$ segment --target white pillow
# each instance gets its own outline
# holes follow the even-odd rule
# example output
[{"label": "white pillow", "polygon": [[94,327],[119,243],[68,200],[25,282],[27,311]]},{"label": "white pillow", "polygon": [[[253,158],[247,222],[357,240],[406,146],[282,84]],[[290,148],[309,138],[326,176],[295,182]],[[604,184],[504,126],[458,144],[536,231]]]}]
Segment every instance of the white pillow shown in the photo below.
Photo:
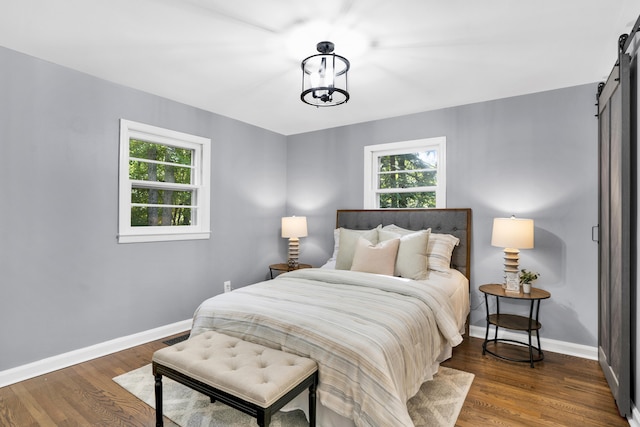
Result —
[{"label": "white pillow", "polygon": [[458,245],[459,239],[453,235],[445,234],[431,233],[428,244],[427,256],[428,268],[431,270],[437,271],[445,273],[450,273],[451,258],[454,247]]},{"label": "white pillow", "polygon": [[339,248],[339,244],[340,230],[339,228],[335,228],[333,233],[334,237],[334,249],[331,257],[327,262],[336,260]]},{"label": "white pillow", "polygon": [[362,237],[374,244],[378,244],[378,230],[377,228],[370,230],[355,230],[340,228],[339,231],[339,244],[338,253],[336,259],[336,269],[345,270],[349,270],[351,267],[356,246],[358,239]]},{"label": "white pillow", "polygon": [[[431,232],[428,242],[427,253],[427,266],[429,270],[437,271],[449,274],[450,270],[451,258],[454,247],[459,244],[459,239],[453,235],[436,233]],[[409,234],[415,232],[415,231],[405,229],[393,224],[382,227],[383,230],[391,231],[403,235]]]},{"label": "white pillow", "polygon": [[390,224],[383,227],[380,229],[396,233],[401,235],[405,235],[409,234],[414,233],[417,231],[415,230],[411,230],[405,229],[394,224]]},{"label": "white pillow", "polygon": [[400,242],[395,267],[395,275],[398,276],[415,280],[422,280],[426,279],[428,272],[427,251],[429,238],[431,229],[422,230],[403,235],[383,229],[378,230],[378,237],[380,242],[395,238],[400,238]]},{"label": "white pillow", "polygon": [[394,238],[374,245],[366,239],[361,237],[357,240],[351,270],[356,271],[388,275],[392,276],[394,273],[397,255],[400,242],[400,238]]}]

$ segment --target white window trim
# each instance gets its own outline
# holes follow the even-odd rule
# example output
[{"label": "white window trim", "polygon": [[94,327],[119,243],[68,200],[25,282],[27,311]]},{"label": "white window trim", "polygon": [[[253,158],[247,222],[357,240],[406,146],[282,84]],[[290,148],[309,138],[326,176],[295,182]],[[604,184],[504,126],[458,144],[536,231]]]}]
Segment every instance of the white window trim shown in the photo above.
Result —
[{"label": "white window trim", "polygon": [[364,209],[378,209],[377,202],[377,175],[373,172],[377,170],[377,158],[382,155],[411,153],[416,151],[416,149],[423,151],[432,147],[436,148],[439,155],[438,160],[438,184],[436,188],[436,208],[446,208],[446,136],[382,144],[364,146],[364,199],[363,203]]},{"label": "white window trim", "polygon": [[[119,206],[118,243],[129,243],[205,239],[210,238],[210,184],[211,140],[206,138],[121,119],[120,124],[119,183]],[[197,188],[194,209],[196,209],[195,224],[188,226],[163,226],[131,227],[131,195],[132,181],[129,177],[129,142],[132,137],[152,142],[195,150],[194,165],[195,172],[193,185]],[[181,184],[172,184],[177,188]]]}]

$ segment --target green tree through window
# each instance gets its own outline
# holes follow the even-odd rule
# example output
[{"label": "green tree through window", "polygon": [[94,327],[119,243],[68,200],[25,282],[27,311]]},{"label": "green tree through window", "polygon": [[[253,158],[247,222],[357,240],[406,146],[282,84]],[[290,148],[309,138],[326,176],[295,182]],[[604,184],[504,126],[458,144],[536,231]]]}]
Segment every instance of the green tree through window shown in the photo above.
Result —
[{"label": "green tree through window", "polygon": [[[437,185],[437,157],[434,151],[383,156],[379,156],[379,189],[406,189],[420,187],[433,187]],[[379,208],[419,208],[436,207],[435,190],[425,192],[413,192],[379,193]]]},{"label": "green tree through window", "polygon": [[168,189],[159,189],[145,186],[145,182],[158,182],[188,184],[192,184],[192,166],[193,150],[186,149],[148,142],[131,138],[129,148],[130,148],[129,175],[130,179],[135,182],[132,187],[131,198],[132,205],[131,226],[163,226],[191,225],[191,208],[193,191],[179,191]]}]

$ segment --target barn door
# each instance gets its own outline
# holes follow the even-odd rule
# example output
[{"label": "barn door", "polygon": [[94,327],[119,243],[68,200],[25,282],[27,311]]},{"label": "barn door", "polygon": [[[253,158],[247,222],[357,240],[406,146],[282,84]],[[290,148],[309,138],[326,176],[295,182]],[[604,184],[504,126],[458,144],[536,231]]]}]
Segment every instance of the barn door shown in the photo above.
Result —
[{"label": "barn door", "polygon": [[633,228],[632,223],[631,161],[630,72],[630,57],[621,51],[618,62],[605,85],[599,86],[598,99],[599,137],[599,218],[600,229],[599,248],[599,325],[598,350],[600,363],[622,416],[631,416],[630,387],[631,376],[630,363],[631,354],[630,307],[631,301],[630,286],[632,267],[631,249]]}]

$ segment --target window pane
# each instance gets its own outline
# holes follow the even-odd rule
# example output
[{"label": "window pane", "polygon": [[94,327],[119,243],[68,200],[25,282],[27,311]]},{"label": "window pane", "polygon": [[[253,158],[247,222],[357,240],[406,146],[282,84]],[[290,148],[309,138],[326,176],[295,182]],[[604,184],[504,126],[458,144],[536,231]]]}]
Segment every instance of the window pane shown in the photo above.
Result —
[{"label": "window pane", "polygon": [[378,188],[381,189],[406,188],[420,187],[437,186],[437,175],[436,171],[422,171],[418,172],[400,172],[379,174]]},{"label": "window pane", "polygon": [[180,191],[164,190],[141,188],[132,188],[131,197],[131,203],[152,204],[179,205],[192,206],[192,191]]},{"label": "window pane", "polygon": [[413,193],[393,193],[379,194],[379,208],[436,208],[436,192],[415,192]]},{"label": "window pane", "polygon": [[129,179],[161,182],[165,182],[187,184],[191,184],[192,168],[186,167],[165,165],[163,164],[150,163],[142,161],[130,160],[129,165]]},{"label": "window pane", "polygon": [[138,140],[131,138],[129,146],[129,156],[135,158],[159,161],[184,165],[192,165],[193,150]]},{"label": "window pane", "polygon": [[410,170],[429,169],[437,169],[437,150],[429,150],[427,151],[413,153],[382,156],[379,157],[379,172],[390,172]]},{"label": "window pane", "polygon": [[131,207],[131,226],[191,226],[192,211],[192,208],[188,207],[180,208],[144,207]]}]

